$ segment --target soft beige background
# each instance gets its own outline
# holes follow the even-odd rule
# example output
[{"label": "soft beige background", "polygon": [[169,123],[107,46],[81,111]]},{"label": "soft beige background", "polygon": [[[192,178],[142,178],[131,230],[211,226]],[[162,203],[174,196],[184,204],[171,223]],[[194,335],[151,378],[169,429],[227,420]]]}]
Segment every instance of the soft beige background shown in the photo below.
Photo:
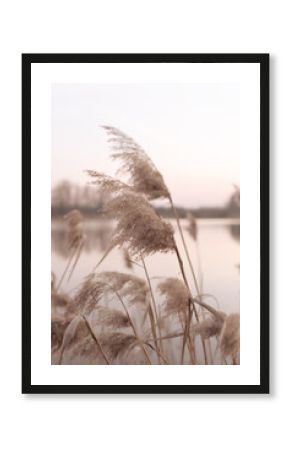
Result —
[{"label": "soft beige background", "polygon": [[[106,133],[99,125],[113,125],[127,133],[145,149],[163,175],[177,205],[189,207],[210,206],[225,206],[233,192],[233,184],[240,185],[240,94],[239,85],[232,82],[191,83],[170,83],[166,80],[162,83],[140,83],[138,78],[135,83],[97,83],[93,84],[57,83],[52,85],[52,186],[64,179],[83,185],[89,182],[85,169],[93,169],[113,175],[119,164],[112,164]],[[119,70],[115,67],[111,70]]]}]

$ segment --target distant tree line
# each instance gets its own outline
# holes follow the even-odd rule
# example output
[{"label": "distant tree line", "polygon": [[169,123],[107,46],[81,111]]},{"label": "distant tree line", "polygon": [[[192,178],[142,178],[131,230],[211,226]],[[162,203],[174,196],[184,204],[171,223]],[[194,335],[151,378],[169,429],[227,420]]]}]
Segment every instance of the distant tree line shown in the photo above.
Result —
[{"label": "distant tree line", "polygon": [[88,185],[82,186],[66,181],[62,181],[53,188],[51,194],[51,209],[52,217],[62,216],[73,209],[78,209],[85,215],[93,215],[100,213],[103,208],[107,198],[106,194],[99,191],[96,187]]},{"label": "distant tree line", "polygon": [[[106,194],[95,187],[90,185],[80,186],[67,181],[62,181],[52,189],[51,208],[51,213],[53,218],[59,217],[64,215],[72,209],[77,209],[81,211],[84,216],[95,216],[101,213],[106,203],[108,198]],[[239,218],[240,214],[240,192],[238,187],[234,185],[234,191],[226,205],[223,207],[207,207],[191,208],[177,207],[178,213],[181,218],[185,218],[189,212],[198,218]],[[170,207],[155,207],[161,216],[168,218],[172,218],[172,211]]]}]

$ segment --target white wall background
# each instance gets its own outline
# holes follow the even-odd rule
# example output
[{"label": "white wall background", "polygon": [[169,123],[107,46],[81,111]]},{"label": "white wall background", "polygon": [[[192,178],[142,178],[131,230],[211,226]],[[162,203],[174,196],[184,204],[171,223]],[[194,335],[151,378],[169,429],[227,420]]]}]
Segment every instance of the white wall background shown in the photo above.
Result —
[{"label": "white wall background", "polygon": [[[1,295],[2,313],[0,330],[1,336],[1,422],[0,445],[6,449],[41,449],[115,448],[138,449],[159,448],[172,449],[189,447],[234,449],[255,448],[272,449],[281,439],[283,448],[287,448],[289,413],[289,357],[288,334],[290,310],[288,281],[289,219],[289,107],[290,81],[289,36],[289,14],[287,1],[215,0],[190,1],[150,0],[141,2],[131,0],[81,1],[11,1],[0,7],[1,77],[0,87],[1,191],[2,218],[1,223]],[[102,396],[21,396],[20,339],[21,321],[20,245],[21,93],[21,52],[271,52],[271,101],[272,243],[271,369],[271,396]]]}]

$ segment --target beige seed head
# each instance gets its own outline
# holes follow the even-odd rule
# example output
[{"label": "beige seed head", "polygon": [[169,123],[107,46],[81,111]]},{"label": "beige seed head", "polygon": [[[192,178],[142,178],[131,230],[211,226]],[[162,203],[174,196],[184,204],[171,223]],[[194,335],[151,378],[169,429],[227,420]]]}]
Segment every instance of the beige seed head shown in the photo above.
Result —
[{"label": "beige seed head", "polygon": [[195,334],[199,334],[203,339],[207,339],[213,336],[216,336],[220,334],[223,324],[223,322],[222,317],[219,321],[216,317],[212,317],[207,319],[206,319],[201,322],[194,325],[194,330]]},{"label": "beige seed head", "polygon": [[101,344],[103,347],[110,360],[114,360],[118,357],[126,356],[134,347],[138,345],[138,342],[135,336],[127,334],[120,332],[109,332],[102,335],[101,339],[100,337]]},{"label": "beige seed head", "polygon": [[230,355],[234,357],[238,355],[240,351],[240,314],[230,314],[226,319],[222,328],[221,333],[220,340],[221,338],[220,345],[222,356],[226,356]]},{"label": "beige seed head", "polygon": [[76,309],[79,313],[86,314],[90,314],[94,310],[104,294],[104,286],[103,284],[95,274],[89,274],[85,279],[83,283],[77,292],[75,296],[74,301]]},{"label": "beige seed head", "polygon": [[178,314],[181,312],[187,311],[188,306],[188,302],[189,296],[188,291],[184,283],[180,279],[174,278],[167,278],[166,280],[158,284],[158,289],[160,293],[166,297],[165,310],[166,315],[173,315]]},{"label": "beige seed head", "polygon": [[117,225],[114,231],[113,236],[112,245],[126,246],[130,255],[139,257],[140,255],[144,257],[157,252],[166,252],[173,251],[175,247],[173,235],[173,229],[171,225],[160,217],[144,196],[128,191],[122,191],[119,195],[109,201],[107,208],[107,214],[117,221]]},{"label": "beige seed head", "polygon": [[143,305],[147,304],[147,296],[149,292],[148,286],[145,280],[141,278],[131,274],[122,273],[118,272],[104,272],[100,274],[99,273],[98,278],[102,280],[105,285],[104,289],[113,291],[118,293],[121,297],[126,299],[130,304],[139,304]]},{"label": "beige seed head", "polygon": [[122,298],[126,297],[130,303],[145,303],[148,290],[145,280],[131,274],[110,271],[96,274],[91,274],[87,277],[77,293],[74,300],[77,310],[83,314],[88,314],[97,308],[98,304],[102,297],[109,293],[118,293]]},{"label": "beige seed head", "polygon": [[88,175],[92,178],[91,184],[98,186],[101,189],[107,192],[112,194],[120,192],[123,189],[131,189],[131,187],[125,183],[119,180],[107,175],[103,173],[92,170],[87,170]]},{"label": "beige seed head", "polygon": [[130,174],[129,183],[134,189],[137,192],[145,194],[150,200],[161,198],[169,198],[170,194],[161,174],[157,169],[151,160],[142,148],[130,137],[117,128],[109,126],[103,126],[109,137],[108,141],[109,141],[112,147],[112,158],[117,159],[121,161],[121,171]]},{"label": "beige seed head", "polygon": [[119,310],[111,308],[109,308],[98,306],[95,313],[96,321],[97,319],[98,324],[108,327],[112,327],[116,329],[121,328],[125,328],[130,326],[130,322],[129,319],[126,314]]}]

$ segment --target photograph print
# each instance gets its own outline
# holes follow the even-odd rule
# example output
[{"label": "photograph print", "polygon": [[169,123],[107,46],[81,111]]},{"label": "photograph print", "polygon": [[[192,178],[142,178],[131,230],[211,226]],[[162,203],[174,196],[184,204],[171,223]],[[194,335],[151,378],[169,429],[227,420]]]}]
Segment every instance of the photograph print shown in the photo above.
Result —
[{"label": "photograph print", "polygon": [[[267,162],[266,130],[260,128],[267,111],[267,101],[262,99],[261,78],[266,78],[263,95],[267,95],[267,55],[241,55],[241,60],[221,55],[211,62],[203,55],[184,55],[184,61],[165,55],[142,61],[142,55],[114,59],[114,55],[90,55],[92,60],[64,59],[70,55],[48,55],[47,63],[38,64],[37,56],[24,55],[24,65],[29,65],[31,81],[31,155],[32,171],[31,190],[32,216],[32,285],[42,286],[42,295],[35,300],[31,297],[31,351],[29,391],[38,386],[40,391],[68,392],[110,392],[113,386],[124,392],[166,392],[199,392],[267,392],[267,319],[261,314],[267,307],[267,296],[263,307],[261,300],[261,236],[260,185],[268,183],[267,174],[260,177],[262,142]],[[46,167],[42,182],[43,196],[36,192],[37,164]],[[43,254],[44,235],[51,241],[50,249]],[[36,144],[48,140],[41,150]],[[41,270],[38,254],[45,263]]]}]

